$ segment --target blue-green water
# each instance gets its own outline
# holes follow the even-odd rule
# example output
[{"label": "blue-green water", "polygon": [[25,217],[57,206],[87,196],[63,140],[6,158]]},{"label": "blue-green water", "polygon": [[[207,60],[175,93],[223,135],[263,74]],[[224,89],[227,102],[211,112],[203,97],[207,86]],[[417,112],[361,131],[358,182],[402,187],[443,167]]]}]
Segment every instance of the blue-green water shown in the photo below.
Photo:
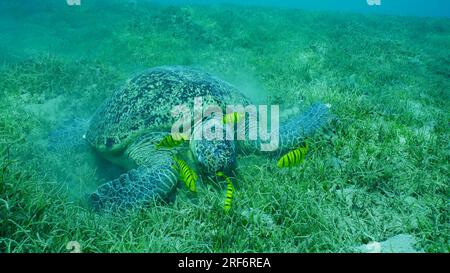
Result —
[{"label": "blue-green water", "polygon": [[244,1],[234,0],[215,0],[211,1],[205,0],[167,0],[162,2],[166,3],[189,4],[203,4],[207,5],[216,4],[233,4],[253,6],[266,6],[273,7],[296,8],[311,10],[323,10],[345,12],[354,12],[372,14],[385,14],[411,16],[427,16],[450,17],[450,2],[446,0],[378,0],[379,5],[369,5],[368,1],[376,3],[378,1],[364,0],[282,0],[278,1],[266,0],[248,0]]}]

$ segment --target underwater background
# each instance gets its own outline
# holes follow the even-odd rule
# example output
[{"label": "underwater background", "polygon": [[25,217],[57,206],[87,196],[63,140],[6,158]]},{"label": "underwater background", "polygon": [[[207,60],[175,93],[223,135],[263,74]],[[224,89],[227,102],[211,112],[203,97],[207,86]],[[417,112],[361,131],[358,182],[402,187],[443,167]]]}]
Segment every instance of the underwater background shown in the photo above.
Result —
[{"label": "underwater background", "polygon": [[[0,252],[68,252],[75,241],[83,252],[450,252],[449,204],[450,38],[450,1],[431,1],[381,0],[381,6],[369,6],[366,1],[248,1],[244,6],[237,1],[80,1],[81,5],[68,5],[65,0],[39,1],[6,1],[0,3]],[[196,196],[179,186],[172,201],[164,205],[133,209],[124,213],[96,213],[82,202],[84,196],[123,172],[97,156],[85,145],[64,145],[78,141],[72,131],[57,131],[89,119],[99,105],[131,76],[149,67],[174,64],[199,67],[233,84],[257,103],[280,104],[283,116],[289,118],[317,100],[330,104],[334,119],[328,127],[312,137],[307,159],[300,165],[285,169],[278,169],[274,158],[250,154],[238,156],[238,176],[232,211],[224,215],[223,204],[225,190],[205,184],[200,185]],[[47,140],[56,134],[62,140],[53,144]]]}]

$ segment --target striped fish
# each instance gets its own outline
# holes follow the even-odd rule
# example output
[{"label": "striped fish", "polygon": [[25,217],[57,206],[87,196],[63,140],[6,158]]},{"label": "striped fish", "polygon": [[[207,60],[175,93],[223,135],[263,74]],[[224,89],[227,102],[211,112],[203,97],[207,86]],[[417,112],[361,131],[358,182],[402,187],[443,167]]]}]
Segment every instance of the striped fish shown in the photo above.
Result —
[{"label": "striped fish", "polygon": [[223,116],[223,123],[226,124],[230,124],[239,123],[241,120],[241,114],[237,112],[232,112],[234,113],[230,113]]},{"label": "striped fish", "polygon": [[158,148],[162,148],[162,147],[166,148],[170,148],[178,146],[183,143],[183,142],[188,140],[187,136],[183,134],[179,133],[173,133],[175,134],[170,134],[164,137],[156,146]]},{"label": "striped fish", "polygon": [[178,166],[178,170],[180,175],[180,179],[182,180],[190,191],[194,192],[198,191],[196,190],[195,181],[196,183],[198,177],[197,176],[195,172],[188,166],[186,162],[181,159],[175,159],[175,160]]},{"label": "striped fish", "polygon": [[226,196],[224,204],[224,210],[226,213],[230,211],[232,203],[232,198],[234,190],[233,184],[232,183],[230,179],[226,175],[221,172],[217,172],[216,175],[220,177],[224,177],[227,183]]},{"label": "striped fish", "polygon": [[298,148],[287,153],[280,158],[277,163],[277,166],[281,168],[286,167],[290,167],[301,163],[304,161],[306,154],[308,150],[308,145],[306,144],[307,145]]}]

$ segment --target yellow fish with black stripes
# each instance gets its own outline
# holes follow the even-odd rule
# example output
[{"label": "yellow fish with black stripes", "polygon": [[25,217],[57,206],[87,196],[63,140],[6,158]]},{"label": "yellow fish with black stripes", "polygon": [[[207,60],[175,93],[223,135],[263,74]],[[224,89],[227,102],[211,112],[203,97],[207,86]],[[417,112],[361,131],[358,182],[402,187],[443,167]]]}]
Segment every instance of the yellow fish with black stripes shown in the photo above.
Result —
[{"label": "yellow fish with black stripes", "polygon": [[280,158],[277,163],[277,166],[281,168],[286,167],[290,167],[294,166],[303,162],[305,158],[308,151],[308,144],[306,143],[305,145],[297,148],[287,153]]},{"label": "yellow fish with black stripes", "polygon": [[226,213],[230,211],[232,204],[232,200],[234,189],[234,187],[229,177],[228,177],[222,172],[217,172],[216,175],[220,177],[224,177],[227,183],[226,196],[224,204],[224,210]]},{"label": "yellow fish with black stripes", "polygon": [[181,159],[175,158],[176,164],[177,162],[178,170],[180,175],[180,179],[184,182],[188,189],[192,192],[196,192],[196,186],[195,184],[198,178],[196,173],[188,166],[186,162]]},{"label": "yellow fish with black stripes", "polygon": [[234,113],[229,113],[223,116],[223,123],[226,124],[230,124],[239,123],[241,120],[241,114],[237,112],[232,112]]},{"label": "yellow fish with black stripes", "polygon": [[163,148],[161,147],[168,148],[172,148],[178,146],[184,142],[185,141],[189,140],[189,138],[184,134],[179,133],[175,133],[173,134],[169,134],[162,139],[156,146],[158,148]]}]

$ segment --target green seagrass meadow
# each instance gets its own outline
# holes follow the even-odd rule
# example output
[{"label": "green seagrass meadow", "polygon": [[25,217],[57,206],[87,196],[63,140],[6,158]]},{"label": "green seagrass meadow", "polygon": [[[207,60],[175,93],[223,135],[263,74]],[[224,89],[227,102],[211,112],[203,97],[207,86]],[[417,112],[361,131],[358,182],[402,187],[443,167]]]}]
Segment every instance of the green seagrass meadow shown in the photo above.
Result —
[{"label": "green seagrass meadow", "polygon": [[[400,234],[414,237],[414,250],[428,252],[450,252],[449,204],[450,40],[450,19],[351,14],[282,9],[229,6],[170,6],[139,2],[109,1],[87,2],[78,7],[68,6],[62,1],[50,1],[39,6],[2,1],[0,7],[0,79],[0,252],[68,252],[67,245],[70,241],[80,242],[82,252],[358,252],[360,246],[373,242],[380,242]],[[222,207],[226,189],[205,183],[198,185],[197,195],[180,185],[170,202],[116,213],[96,213],[82,201],[84,196],[123,171],[96,156],[89,148],[69,149],[58,154],[47,149],[47,135],[66,120],[75,118],[88,119],[95,109],[131,76],[149,67],[172,64],[199,67],[233,84],[258,103],[279,104],[285,116],[300,112],[316,101],[330,104],[334,119],[325,129],[311,138],[308,156],[304,163],[291,168],[278,168],[274,158],[251,154],[238,156],[237,182],[231,211],[225,215]]]}]

